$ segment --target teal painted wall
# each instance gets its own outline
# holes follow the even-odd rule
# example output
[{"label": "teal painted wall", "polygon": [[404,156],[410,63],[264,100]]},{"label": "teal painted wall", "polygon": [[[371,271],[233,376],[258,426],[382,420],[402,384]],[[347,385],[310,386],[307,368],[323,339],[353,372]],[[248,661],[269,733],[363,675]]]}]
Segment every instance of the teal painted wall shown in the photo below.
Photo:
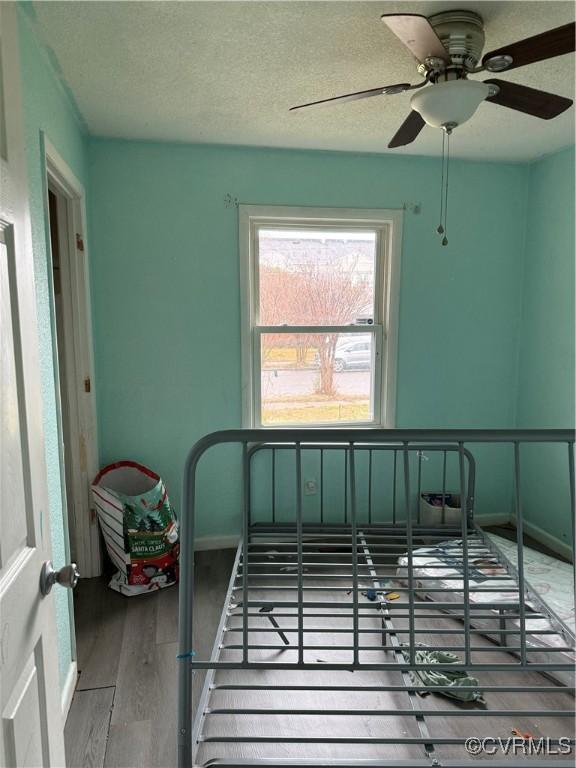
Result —
[{"label": "teal painted wall", "polygon": [[[241,425],[239,256],[237,210],[225,206],[226,193],[243,203],[316,206],[400,208],[404,202],[420,202],[422,214],[405,213],[402,259],[398,377],[397,427],[510,427],[514,425],[518,330],[520,310],[527,174],[526,166],[464,162],[452,163],[449,234],[450,246],[443,249],[436,233],[439,204],[440,160],[352,154],[89,140],[89,160],[97,384],[102,462],[133,456],[157,469],[167,482],[172,497],[179,507],[182,465],[189,446],[205,433]],[[207,464],[203,474],[206,486],[200,510],[198,534],[203,536],[232,534],[238,529],[238,490],[236,476],[227,471],[223,454]],[[488,461],[486,451],[479,451],[484,469],[480,475],[479,512],[507,512],[509,493],[506,459]],[[209,485],[219,489],[218,515],[210,498]]]},{"label": "teal painted wall", "polygon": [[[523,299],[518,380],[517,427],[557,428],[574,426],[575,388],[574,382],[575,366],[575,251],[574,226],[575,197],[574,182],[575,152],[573,147],[533,163],[529,168],[529,194],[527,204],[526,250],[523,278]],[[556,449],[550,448],[539,454],[529,450],[526,455],[524,502],[527,520],[566,544],[571,539],[567,477],[567,453],[565,447]]]},{"label": "teal painted wall", "polygon": [[[51,276],[50,255],[47,247],[44,199],[44,173],[39,131],[43,131],[80,181],[85,179],[85,146],[81,127],[67,95],[54,75],[46,52],[38,43],[33,29],[34,21],[30,4],[19,7],[19,36],[26,148],[38,318],[47,470],[50,511],[50,529],[53,561],[57,569],[66,563],[68,545],[62,503],[62,491],[60,479],[55,379],[54,374],[54,354],[51,303]],[[64,683],[72,659],[69,597],[68,590],[55,590],[55,596],[59,642],[59,661],[60,681]]]},{"label": "teal painted wall", "polygon": [[[50,272],[45,230],[40,134],[42,129],[89,192],[99,418],[102,463],[128,455],[156,467],[168,483],[173,500],[179,507],[182,464],[189,446],[206,432],[240,425],[240,332],[237,212],[223,203],[227,193],[245,203],[349,207],[400,207],[405,202],[420,202],[422,214],[406,213],[402,261],[397,420],[398,427],[467,427],[566,426],[574,422],[574,316],[573,149],[529,166],[454,162],[451,170],[450,247],[441,248],[436,235],[440,162],[436,159],[90,140],[88,147],[77,111],[58,75],[57,63],[35,38],[32,5],[20,6],[20,47],[40,337],[53,555],[57,567],[65,562],[66,548],[59,469],[50,298]],[[198,535],[235,534],[238,524],[238,475],[226,471],[233,453],[223,449],[204,466]],[[545,462],[527,454],[524,487],[529,519],[561,539],[567,537],[564,506],[549,507],[550,492],[533,480],[543,468],[556,488],[566,481],[557,468],[565,458],[549,454]],[[486,449],[477,451],[480,467],[478,512],[499,512],[510,509],[509,455],[494,456]],[[68,596],[56,594],[61,682],[65,679],[71,658]],[[212,491],[219,493],[216,511]]]}]

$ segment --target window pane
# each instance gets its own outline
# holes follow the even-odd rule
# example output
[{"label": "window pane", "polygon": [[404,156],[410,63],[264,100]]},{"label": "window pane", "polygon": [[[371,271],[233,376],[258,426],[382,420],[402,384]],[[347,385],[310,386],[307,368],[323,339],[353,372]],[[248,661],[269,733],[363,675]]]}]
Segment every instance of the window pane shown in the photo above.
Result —
[{"label": "window pane", "polygon": [[374,318],[374,286],[376,255],[376,232],[358,231],[282,229],[258,229],[260,325],[345,325]]},{"label": "window pane", "polygon": [[263,425],[330,424],[357,422],[369,422],[373,421],[374,334],[332,334],[324,332],[315,334],[261,334],[261,421]]}]

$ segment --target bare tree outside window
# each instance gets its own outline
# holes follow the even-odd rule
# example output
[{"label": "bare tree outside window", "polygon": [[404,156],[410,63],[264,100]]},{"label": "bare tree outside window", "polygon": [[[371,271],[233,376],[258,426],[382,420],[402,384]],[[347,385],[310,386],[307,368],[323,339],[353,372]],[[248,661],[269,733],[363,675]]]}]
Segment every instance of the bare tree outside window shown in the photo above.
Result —
[{"label": "bare tree outside window", "polygon": [[371,392],[373,371],[373,339],[370,335],[330,332],[330,326],[346,326],[371,322],[374,314],[374,294],[376,239],[375,232],[353,232],[279,229],[259,231],[258,291],[259,295],[259,325],[264,326],[291,327],[306,326],[306,332],[267,332],[261,336],[262,402],[262,423],[284,423],[346,421],[365,421],[372,418]]}]

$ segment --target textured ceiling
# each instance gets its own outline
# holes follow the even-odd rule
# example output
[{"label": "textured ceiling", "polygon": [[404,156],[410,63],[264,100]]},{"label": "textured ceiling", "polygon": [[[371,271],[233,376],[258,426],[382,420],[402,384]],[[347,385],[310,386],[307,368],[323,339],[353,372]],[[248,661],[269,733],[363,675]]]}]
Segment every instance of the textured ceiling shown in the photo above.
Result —
[{"label": "textured ceiling", "polygon": [[[58,59],[62,75],[93,135],[158,140],[378,152],[388,152],[386,145],[409,111],[409,94],[375,98],[290,114],[287,109],[295,104],[397,82],[418,81],[413,58],[379,19],[383,12],[433,13],[453,7],[478,11],[485,20],[486,51],[574,20],[574,2],[342,2],[291,2],[35,2],[38,33]],[[544,121],[484,102],[471,121],[455,131],[451,147],[456,156],[495,160],[528,160],[566,146],[574,140],[574,108],[554,120]],[[570,97],[574,95],[574,54],[570,54],[515,70],[500,77]],[[413,145],[393,152],[399,154],[436,155],[441,147],[441,132],[427,126]]]}]

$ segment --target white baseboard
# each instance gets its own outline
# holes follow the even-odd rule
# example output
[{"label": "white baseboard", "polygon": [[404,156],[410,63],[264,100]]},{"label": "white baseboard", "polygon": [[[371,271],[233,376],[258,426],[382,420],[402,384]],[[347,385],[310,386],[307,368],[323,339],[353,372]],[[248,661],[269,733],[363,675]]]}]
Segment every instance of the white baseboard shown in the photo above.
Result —
[{"label": "white baseboard", "polygon": [[63,721],[65,724],[77,683],[78,674],[77,661],[72,661],[70,665],[62,691],[61,697],[62,705]]},{"label": "white baseboard", "polygon": [[567,560],[572,561],[572,552],[571,547],[533,523],[526,521],[524,521],[523,527],[526,534],[527,534],[553,551],[559,554]]},{"label": "white baseboard", "polygon": [[505,513],[489,513],[484,515],[480,514],[474,514],[474,520],[482,526],[501,525],[509,523],[510,521],[509,515]]},{"label": "white baseboard", "polygon": [[[558,539],[535,524],[528,521],[524,520],[523,527],[525,533],[566,559],[572,562],[572,551],[570,546]],[[505,514],[497,513],[484,515],[476,515],[474,519],[482,526],[487,526],[511,523],[510,524],[514,525],[514,520]]]},{"label": "white baseboard", "polygon": [[233,548],[237,548],[240,538],[239,536],[223,536],[219,537],[200,537],[194,541],[194,551],[211,550]]}]

